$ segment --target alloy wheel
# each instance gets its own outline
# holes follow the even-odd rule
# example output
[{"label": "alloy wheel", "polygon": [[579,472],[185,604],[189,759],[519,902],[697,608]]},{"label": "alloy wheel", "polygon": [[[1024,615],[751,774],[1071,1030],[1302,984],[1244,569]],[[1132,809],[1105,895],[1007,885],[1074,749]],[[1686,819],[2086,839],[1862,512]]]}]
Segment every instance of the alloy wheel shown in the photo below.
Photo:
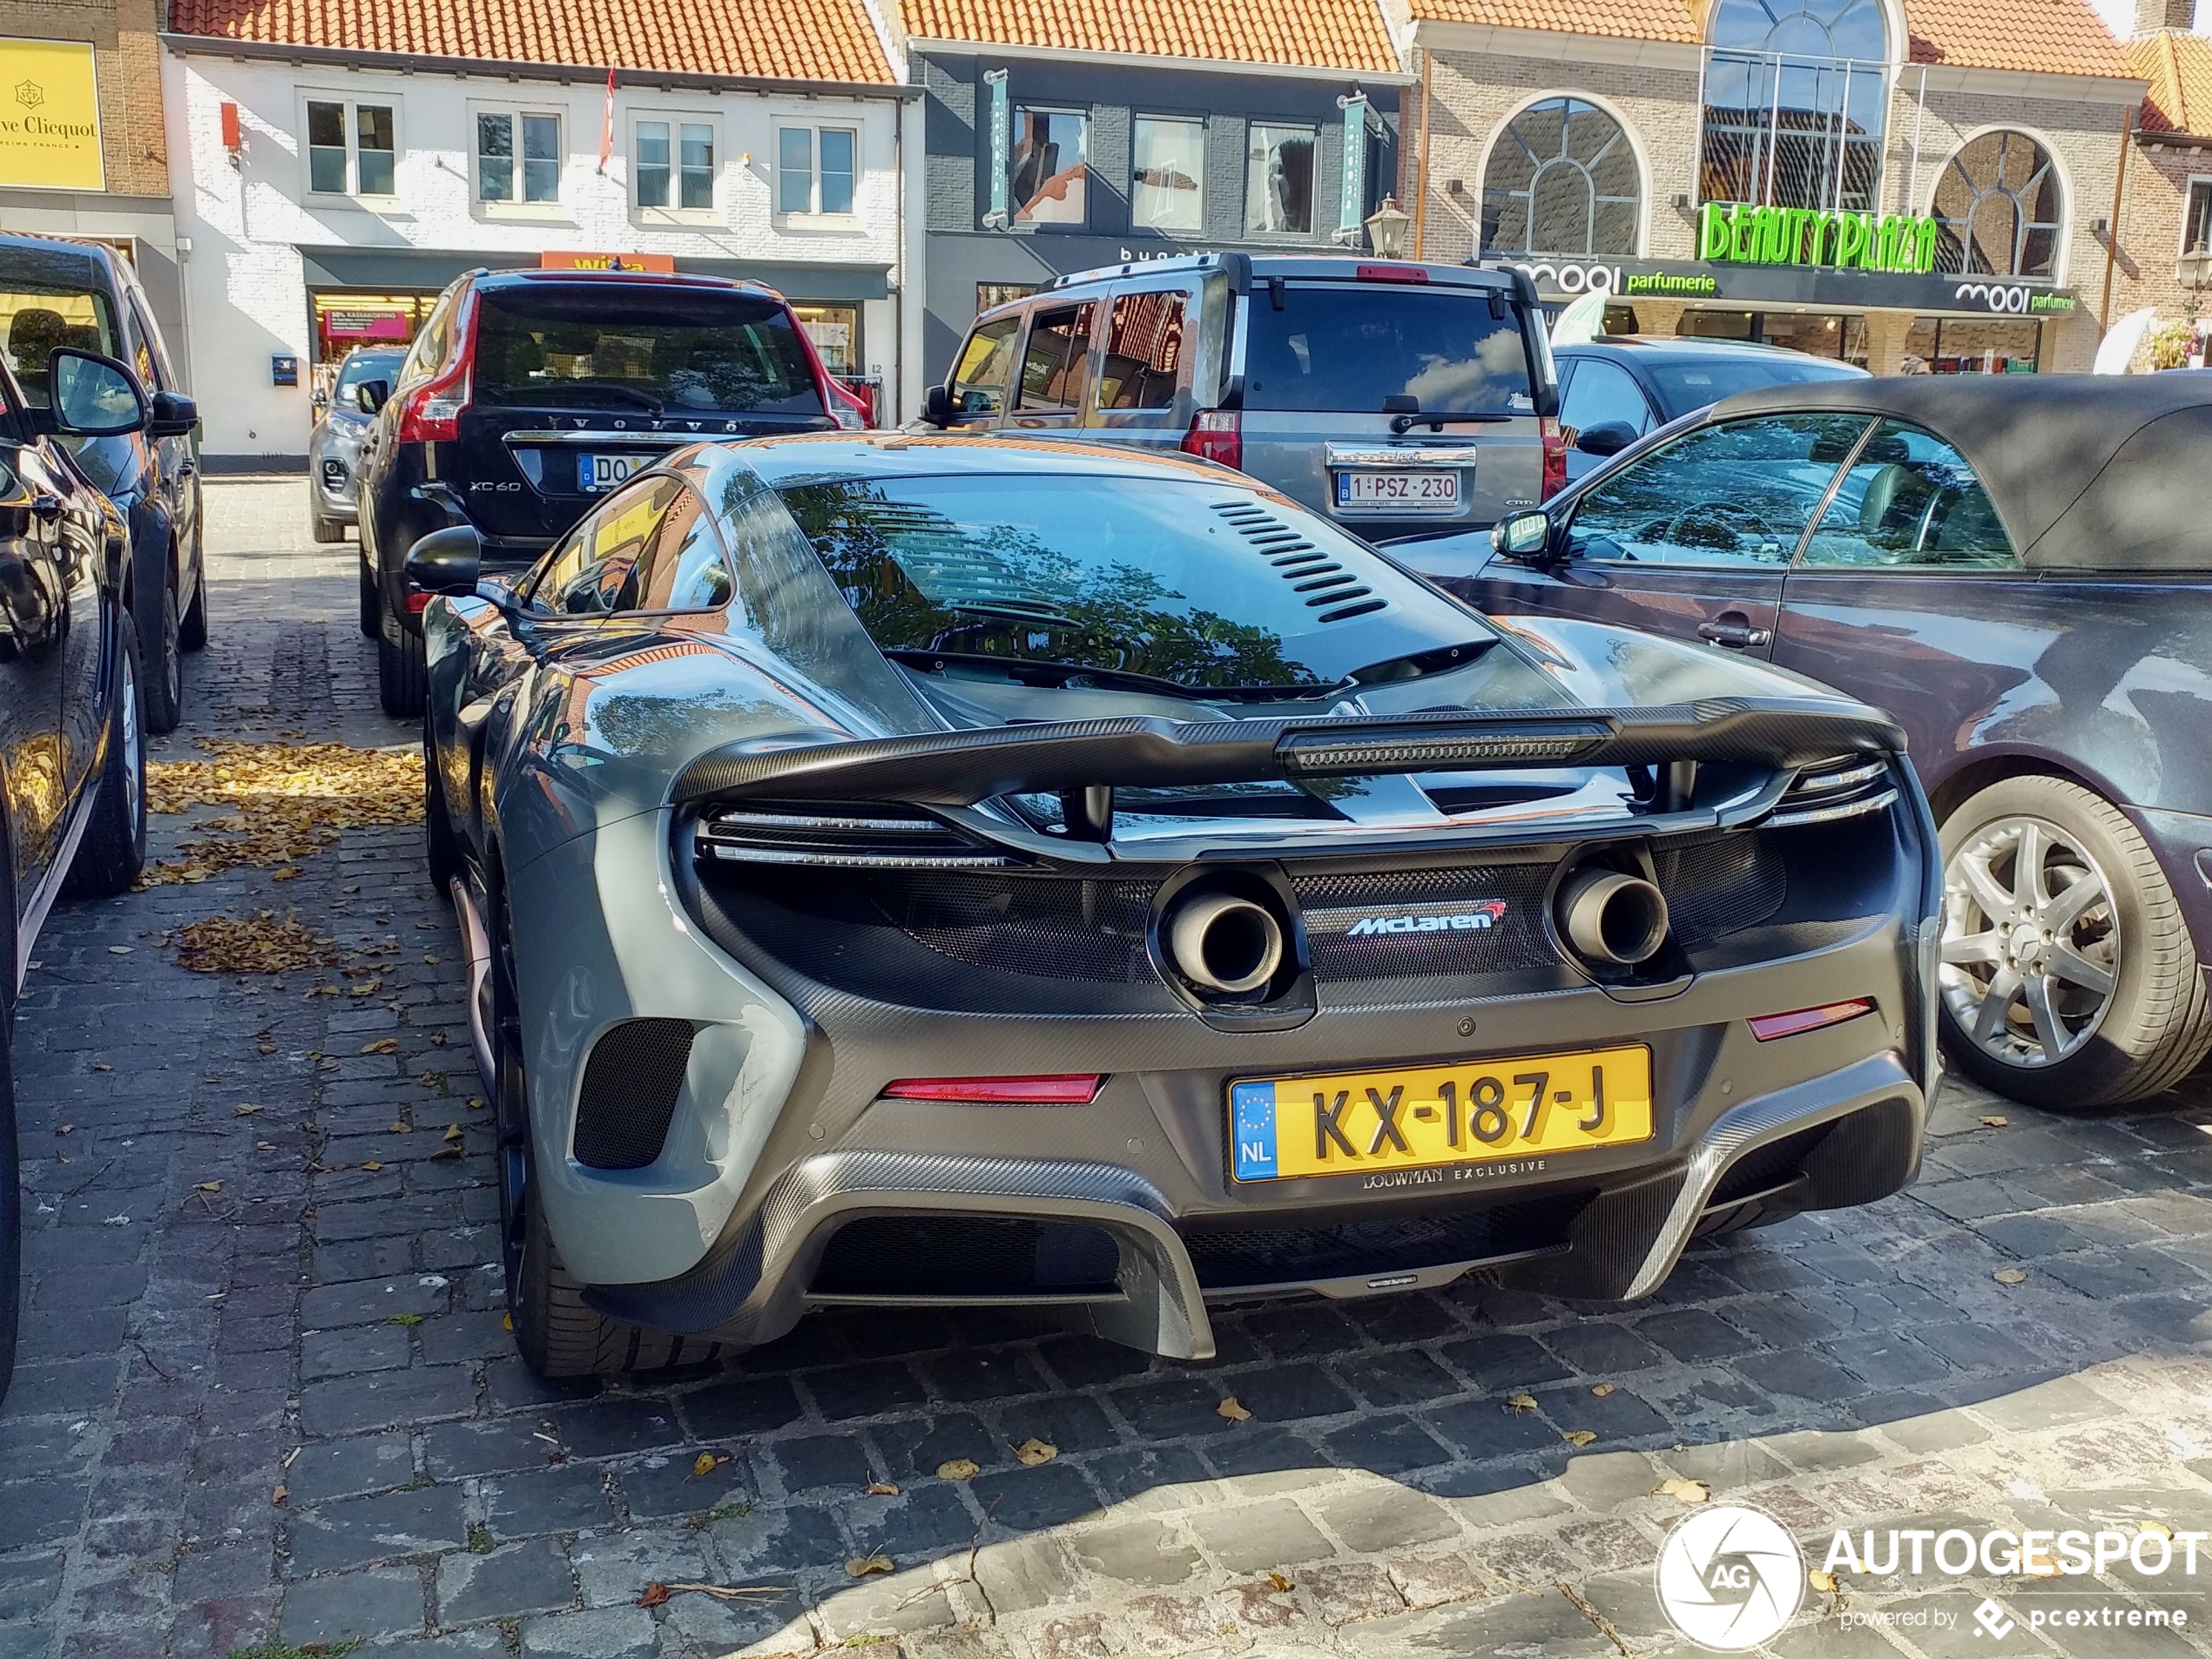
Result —
[{"label": "alloy wheel", "polygon": [[2077,839],[2045,819],[2011,815],[1979,826],[1948,860],[1939,979],[1944,1001],[1959,1028],[1980,1051],[2006,1065],[2025,1069],[2051,1066],[2077,1053],[2096,1031],[2114,999],[2122,944],[2109,880]]},{"label": "alloy wheel", "polygon": [[141,821],[141,800],[145,775],[145,760],[134,666],[126,650],[120,661],[120,729],[118,735],[123,751],[125,823],[134,826]]}]

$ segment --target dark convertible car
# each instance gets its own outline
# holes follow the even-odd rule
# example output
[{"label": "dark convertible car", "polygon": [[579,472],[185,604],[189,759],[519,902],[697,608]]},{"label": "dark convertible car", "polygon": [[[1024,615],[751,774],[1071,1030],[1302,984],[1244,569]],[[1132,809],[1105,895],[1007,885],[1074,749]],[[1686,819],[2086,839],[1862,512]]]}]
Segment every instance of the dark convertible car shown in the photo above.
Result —
[{"label": "dark convertible car", "polygon": [[1719,653],[1769,659],[1896,714],[1943,828],[1948,896],[1940,976],[1946,1036],[1963,1069],[2014,1099],[2060,1107],[2126,1102],[2171,1088],[2212,1049],[2204,967],[2212,958],[2212,517],[2206,494],[2212,397],[2198,375],[2147,377],[1919,377],[1834,381],[1745,393],[1662,430],[1494,537],[1399,545],[1398,555],[1493,614],[1589,617],[1704,641]]},{"label": "dark convertible car", "polygon": [[1210,1356],[1209,1299],[1298,1292],[1349,1298],[1444,1283],[1480,1265],[1525,1285],[1602,1298],[1649,1294],[1694,1233],[1874,1200],[1912,1177],[1932,1081],[1934,826],[1886,718],[1764,666],[1581,620],[1494,625],[1280,494],[1214,464],[1078,444],[883,434],[689,447],[613,493],[528,572],[485,582],[469,529],[424,537],[406,562],[427,608],[428,852],[470,941],[473,1027],[496,1111],[510,1310],[523,1357],[549,1374],[672,1364],[777,1336],[813,1303],[1033,1304],[1148,1350]]}]

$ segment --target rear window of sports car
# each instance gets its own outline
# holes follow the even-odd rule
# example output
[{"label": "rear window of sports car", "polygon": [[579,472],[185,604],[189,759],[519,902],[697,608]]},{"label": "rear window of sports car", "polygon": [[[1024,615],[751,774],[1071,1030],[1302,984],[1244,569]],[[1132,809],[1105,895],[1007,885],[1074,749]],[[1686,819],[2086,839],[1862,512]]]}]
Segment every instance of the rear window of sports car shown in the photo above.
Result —
[{"label": "rear window of sports car", "polygon": [[1153,479],[1001,475],[810,482],[785,487],[779,495],[879,648],[1020,658],[1147,676],[1194,689],[1332,685],[1366,664],[1467,639],[1482,626],[1318,520],[1281,504],[1213,486]]}]

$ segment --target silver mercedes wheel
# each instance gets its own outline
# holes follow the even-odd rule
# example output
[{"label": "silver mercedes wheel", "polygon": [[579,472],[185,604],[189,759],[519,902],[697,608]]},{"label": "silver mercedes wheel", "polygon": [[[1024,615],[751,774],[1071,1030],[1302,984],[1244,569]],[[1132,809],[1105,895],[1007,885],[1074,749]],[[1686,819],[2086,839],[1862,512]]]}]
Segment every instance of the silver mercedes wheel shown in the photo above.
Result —
[{"label": "silver mercedes wheel", "polygon": [[2110,1006],[2118,980],[2122,941],[2109,880],[2078,838],[2045,819],[2009,815],[1981,825],[1949,857],[1946,872],[1946,900],[1939,977],[1943,998],[1958,1027],[1985,1055],[2008,1066],[2026,1069],[2052,1066],[2077,1052],[2094,1035]]}]

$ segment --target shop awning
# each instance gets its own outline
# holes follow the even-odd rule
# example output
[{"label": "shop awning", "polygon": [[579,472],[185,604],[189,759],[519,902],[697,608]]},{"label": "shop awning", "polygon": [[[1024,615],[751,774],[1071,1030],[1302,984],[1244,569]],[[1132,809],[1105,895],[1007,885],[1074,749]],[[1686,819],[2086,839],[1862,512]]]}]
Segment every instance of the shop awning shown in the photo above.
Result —
[{"label": "shop awning", "polygon": [[[465,272],[486,266],[495,268],[536,268],[536,253],[489,254],[478,251],[451,251],[406,248],[354,248],[300,247],[307,283],[312,288],[438,290]],[[678,272],[765,282],[795,300],[858,301],[887,297],[887,265],[694,260],[678,256]]]}]

